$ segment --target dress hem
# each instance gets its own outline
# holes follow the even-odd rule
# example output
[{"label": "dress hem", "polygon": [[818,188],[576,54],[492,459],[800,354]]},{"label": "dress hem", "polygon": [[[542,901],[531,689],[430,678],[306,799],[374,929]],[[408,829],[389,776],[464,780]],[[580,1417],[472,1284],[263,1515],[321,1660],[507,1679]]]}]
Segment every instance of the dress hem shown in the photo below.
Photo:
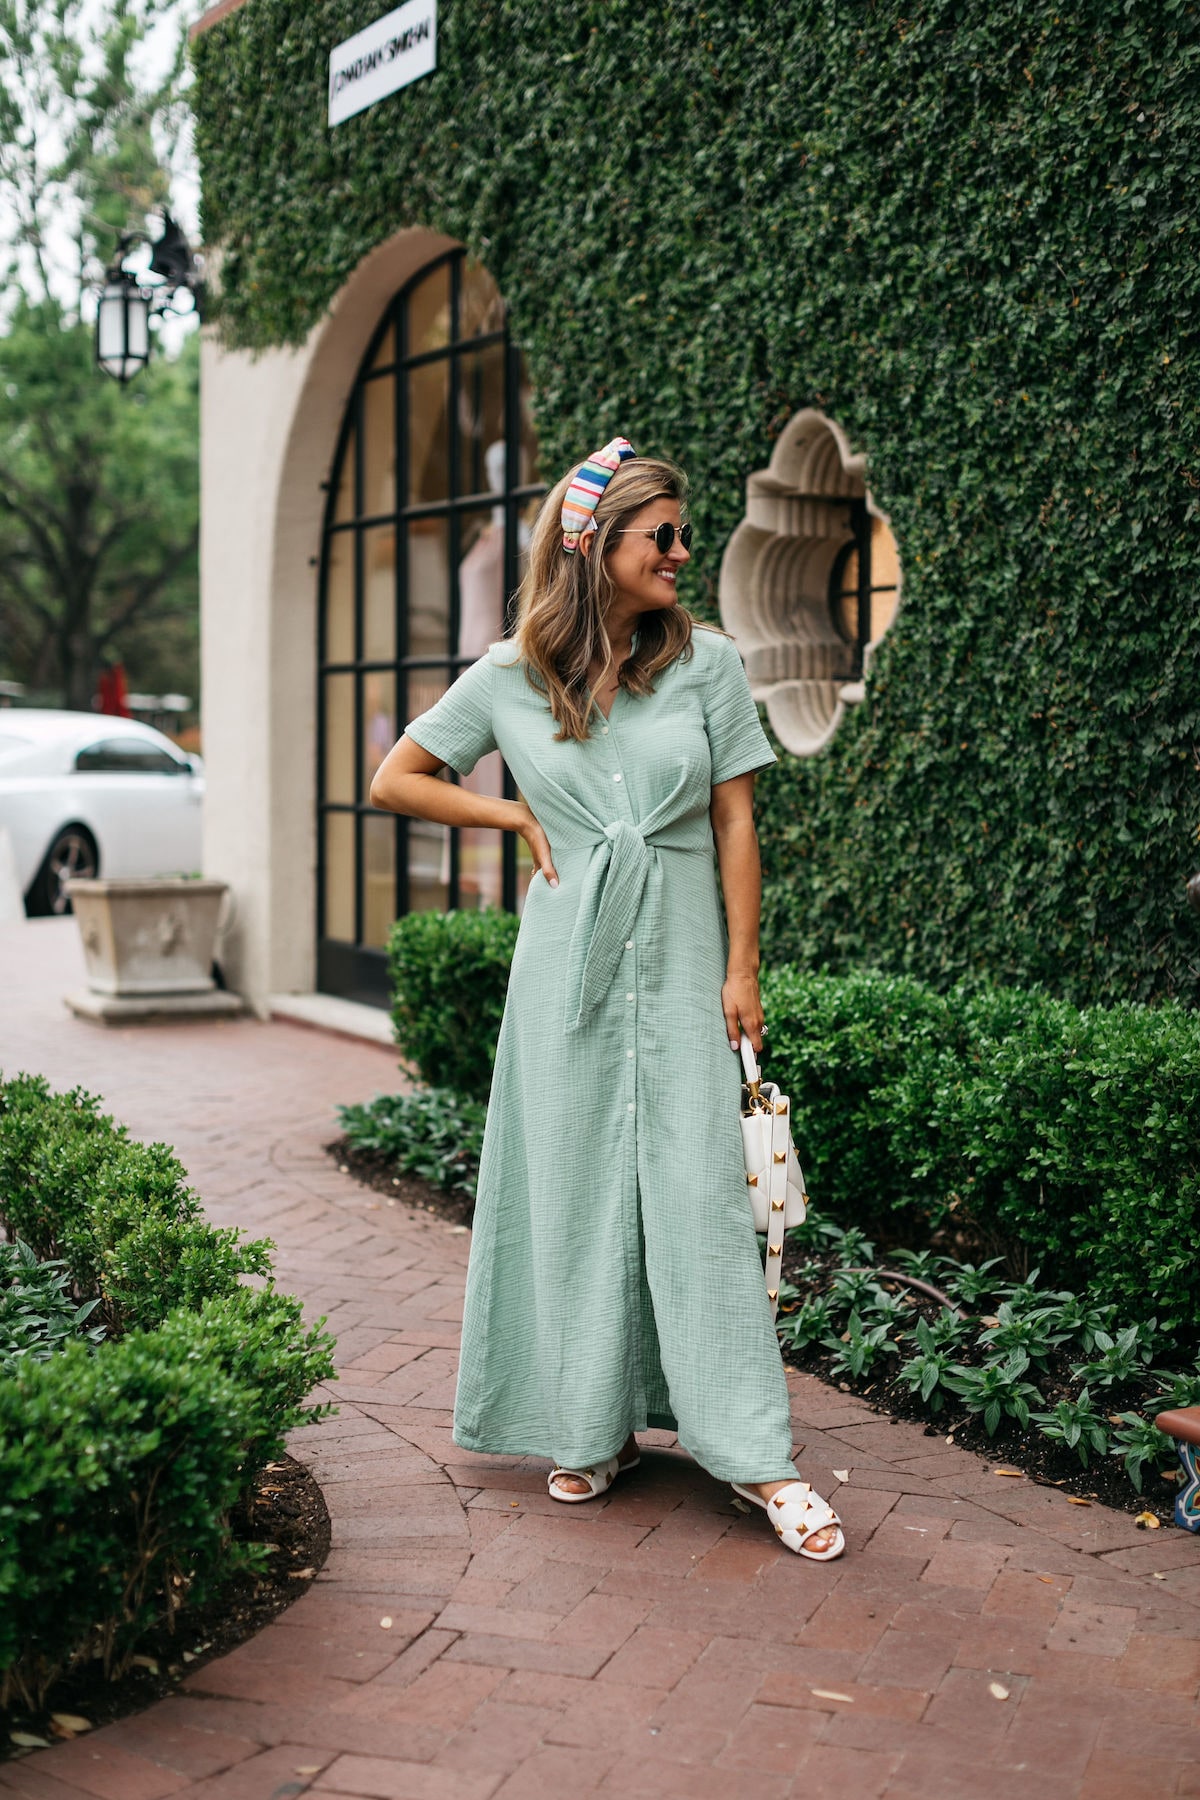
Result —
[{"label": "dress hem", "polygon": [[[500,1456],[533,1456],[567,1467],[588,1467],[617,1456],[630,1434],[646,1430],[677,1430],[674,1421],[663,1423],[663,1415],[650,1415],[645,1424],[634,1424],[616,1446],[563,1461],[542,1443],[489,1440],[485,1442],[478,1436],[455,1426],[451,1437],[455,1445],[476,1454]],[[724,1472],[705,1463],[681,1443],[680,1447],[688,1457],[718,1482],[753,1486],[768,1482],[800,1479],[793,1461],[754,1475]]]}]

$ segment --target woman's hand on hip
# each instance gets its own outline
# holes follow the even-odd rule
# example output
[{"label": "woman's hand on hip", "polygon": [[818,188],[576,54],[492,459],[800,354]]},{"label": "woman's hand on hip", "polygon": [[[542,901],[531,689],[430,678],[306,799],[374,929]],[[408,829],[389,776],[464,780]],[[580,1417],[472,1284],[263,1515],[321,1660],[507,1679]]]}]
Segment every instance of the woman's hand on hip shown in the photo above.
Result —
[{"label": "woman's hand on hip", "polygon": [[527,844],[536,867],[551,887],[558,887],[558,877],[552,861],[551,850],[548,837],[526,802],[519,803],[523,816],[516,825],[517,832]]},{"label": "woman's hand on hip", "polygon": [[729,973],[722,987],[722,1005],[731,1048],[738,1048],[741,1030],[746,1032],[757,1054],[762,1051],[763,1012],[757,975],[749,973]]}]

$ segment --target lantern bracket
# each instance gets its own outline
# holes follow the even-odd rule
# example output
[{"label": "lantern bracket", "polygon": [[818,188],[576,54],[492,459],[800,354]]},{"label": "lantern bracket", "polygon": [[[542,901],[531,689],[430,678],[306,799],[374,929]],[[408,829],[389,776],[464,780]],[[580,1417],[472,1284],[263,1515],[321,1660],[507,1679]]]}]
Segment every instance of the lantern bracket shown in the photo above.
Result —
[{"label": "lantern bracket", "polygon": [[[95,353],[98,366],[124,385],[149,361],[149,323],[152,317],[193,312],[202,320],[206,293],[202,269],[175,220],[165,208],[161,212],[162,235],[154,240],[144,231],[134,228],[121,232],[114,257],[106,271],[97,306]],[[136,244],[147,244],[152,250],[148,273],[160,279],[149,284],[124,264]]]}]

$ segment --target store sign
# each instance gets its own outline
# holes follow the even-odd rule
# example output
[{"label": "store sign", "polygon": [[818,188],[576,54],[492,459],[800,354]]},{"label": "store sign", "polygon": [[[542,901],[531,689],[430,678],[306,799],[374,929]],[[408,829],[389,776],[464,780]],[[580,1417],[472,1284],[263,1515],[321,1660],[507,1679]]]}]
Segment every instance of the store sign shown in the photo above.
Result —
[{"label": "store sign", "polygon": [[329,71],[329,126],[335,126],[417,79],[432,72],[436,66],[436,0],[410,0],[335,48],[331,53]]}]

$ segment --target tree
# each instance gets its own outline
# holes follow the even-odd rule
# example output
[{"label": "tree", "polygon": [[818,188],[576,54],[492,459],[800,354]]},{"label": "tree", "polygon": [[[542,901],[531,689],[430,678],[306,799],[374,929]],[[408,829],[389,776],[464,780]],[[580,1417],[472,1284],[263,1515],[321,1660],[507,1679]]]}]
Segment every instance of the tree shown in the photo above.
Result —
[{"label": "tree", "polygon": [[[59,692],[70,707],[88,707],[102,658],[121,654],[135,628],[157,620],[195,618],[198,523],[198,358],[194,334],[173,359],[156,353],[150,368],[124,390],[94,369],[89,290],[114,252],[119,233],[169,201],[172,142],[179,138],[182,37],[177,7],[160,0],[104,0],[103,10],[79,0],[0,0],[0,224],[11,308],[0,329],[0,672]],[[163,28],[175,35],[168,70],[158,81],[144,76],[146,42]]]}]

